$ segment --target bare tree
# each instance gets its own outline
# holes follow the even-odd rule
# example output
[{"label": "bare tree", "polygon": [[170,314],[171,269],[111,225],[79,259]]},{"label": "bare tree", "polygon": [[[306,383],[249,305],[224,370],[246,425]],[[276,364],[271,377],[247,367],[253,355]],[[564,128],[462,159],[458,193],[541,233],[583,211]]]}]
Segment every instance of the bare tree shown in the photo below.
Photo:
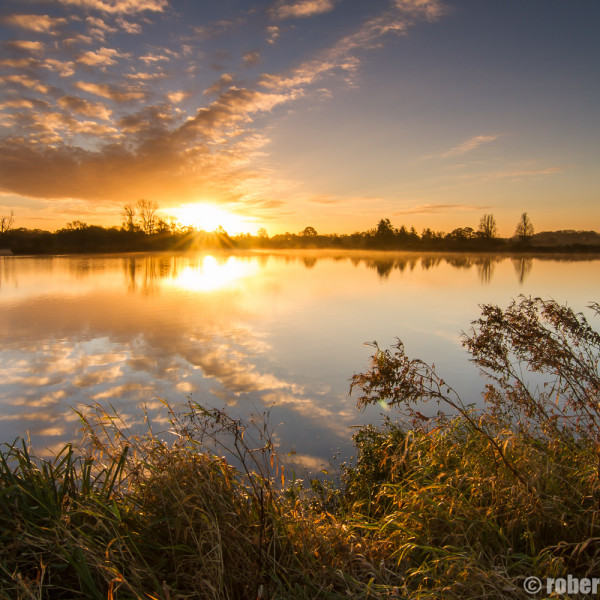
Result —
[{"label": "bare tree", "polygon": [[131,232],[135,231],[136,227],[135,221],[136,213],[136,209],[134,205],[129,203],[124,205],[122,210],[121,215],[123,219],[123,228]]},{"label": "bare tree", "polygon": [[156,202],[143,199],[141,199],[137,202],[136,207],[141,220],[141,227],[146,234],[152,234],[155,229],[157,221],[156,213],[158,209]]},{"label": "bare tree", "polygon": [[534,233],[534,229],[532,224],[526,212],[523,212],[521,216],[516,228],[515,234],[523,243],[528,242]]},{"label": "bare tree", "polygon": [[497,237],[497,227],[495,219],[493,214],[484,214],[480,221],[478,232],[483,238],[490,239]]},{"label": "bare tree", "polygon": [[13,224],[14,220],[14,215],[12,210],[9,216],[4,216],[0,217],[0,237],[4,237],[4,236],[11,228]]}]

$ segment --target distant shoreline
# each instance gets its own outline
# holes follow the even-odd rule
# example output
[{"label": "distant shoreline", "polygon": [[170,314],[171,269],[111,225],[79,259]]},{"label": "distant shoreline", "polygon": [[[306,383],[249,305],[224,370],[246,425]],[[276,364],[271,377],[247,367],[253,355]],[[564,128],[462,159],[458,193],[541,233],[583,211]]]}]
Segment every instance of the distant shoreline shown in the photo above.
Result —
[{"label": "distant shoreline", "polygon": [[587,256],[600,255],[600,235],[594,231],[562,231],[534,234],[524,241],[517,238],[487,237],[463,230],[449,234],[435,233],[425,230],[421,236],[415,231],[400,230],[382,235],[375,230],[350,234],[336,234],[320,235],[315,232],[308,235],[303,232],[296,234],[286,233],[272,236],[243,234],[231,236],[222,229],[212,232],[193,229],[147,233],[140,230],[133,231],[115,227],[107,228],[82,224],[75,228],[62,229],[54,232],[21,228],[8,230],[0,240],[0,255],[47,255],[142,252],[232,251],[241,250],[319,250],[447,253],[452,252],[482,254],[489,253],[539,256],[554,254],[579,254]]}]

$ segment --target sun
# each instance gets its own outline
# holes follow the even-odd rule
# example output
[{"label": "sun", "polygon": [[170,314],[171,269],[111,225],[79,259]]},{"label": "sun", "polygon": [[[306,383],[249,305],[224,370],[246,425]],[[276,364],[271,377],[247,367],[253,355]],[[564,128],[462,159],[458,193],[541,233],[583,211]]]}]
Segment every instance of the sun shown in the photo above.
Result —
[{"label": "sun", "polygon": [[183,205],[170,210],[180,223],[185,226],[189,226],[206,231],[214,231],[220,226],[224,228],[229,234],[238,234],[248,229],[249,221],[242,216],[226,210],[212,203],[206,202],[197,202]]}]

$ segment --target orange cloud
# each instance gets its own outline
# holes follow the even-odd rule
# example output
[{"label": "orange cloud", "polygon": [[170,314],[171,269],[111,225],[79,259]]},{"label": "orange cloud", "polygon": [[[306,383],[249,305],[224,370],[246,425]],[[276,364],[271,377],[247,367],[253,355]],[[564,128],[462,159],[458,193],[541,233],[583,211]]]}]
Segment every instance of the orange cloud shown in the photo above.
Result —
[{"label": "orange cloud", "polygon": [[57,28],[67,23],[66,18],[53,18],[47,15],[25,14],[15,14],[3,17],[1,21],[9,25],[36,32],[43,33],[50,33],[55,34]]},{"label": "orange cloud", "polygon": [[117,62],[116,58],[123,55],[117,49],[103,47],[95,51],[88,51],[80,55],[77,59],[80,63],[90,66],[106,66],[116,64]]},{"label": "orange cloud", "polygon": [[57,103],[61,108],[90,117],[98,118],[104,120],[109,120],[113,112],[101,103],[93,103],[81,98],[74,96],[67,95],[60,98]]},{"label": "orange cloud", "polygon": [[130,89],[124,90],[108,84],[98,84],[90,82],[77,82],[73,85],[79,89],[88,93],[118,102],[127,102],[133,100],[140,100],[145,98],[146,94],[138,89]]},{"label": "orange cloud", "polygon": [[464,154],[472,151],[483,145],[494,141],[498,139],[499,135],[478,135],[467,140],[445,152],[440,155],[443,158],[447,158]]},{"label": "orange cloud", "polygon": [[18,40],[8,41],[3,43],[4,46],[14,49],[18,51],[23,51],[31,53],[41,53],[45,50],[44,44],[38,41]]},{"label": "orange cloud", "polygon": [[273,9],[273,13],[276,18],[283,19],[292,17],[296,18],[303,17],[308,17],[329,12],[335,8],[335,0],[299,0],[291,3],[281,3]]},{"label": "orange cloud", "polygon": [[147,11],[162,12],[168,5],[168,0],[57,0],[60,4],[80,7],[86,9],[93,9],[111,14],[126,13],[135,13]]}]

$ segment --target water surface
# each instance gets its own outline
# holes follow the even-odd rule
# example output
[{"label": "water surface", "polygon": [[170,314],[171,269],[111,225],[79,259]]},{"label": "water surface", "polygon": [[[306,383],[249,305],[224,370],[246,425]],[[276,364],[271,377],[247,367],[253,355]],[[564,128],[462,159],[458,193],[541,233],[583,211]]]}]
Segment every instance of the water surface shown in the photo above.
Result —
[{"label": "water surface", "polygon": [[159,415],[160,397],[178,405],[190,397],[211,406],[228,406],[232,415],[246,417],[270,410],[270,424],[282,453],[294,452],[311,468],[321,468],[337,450],[345,457],[350,451],[351,426],[381,419],[379,406],[359,414],[348,392],[351,374],[365,370],[372,350],[363,343],[376,340],[384,348],[401,338],[409,354],[434,364],[466,401],[478,401],[484,383],[461,346],[460,335],[479,314],[479,303],[506,305],[520,294],[553,298],[582,311],[590,301],[600,300],[599,259],[567,257],[533,258],[502,256],[308,251],[302,252],[173,255],[161,254],[0,258],[0,441],[11,441],[18,435],[29,435],[34,446],[51,451],[78,437],[78,419],[72,407],[111,403],[129,423],[140,421],[143,404],[152,415]]}]

